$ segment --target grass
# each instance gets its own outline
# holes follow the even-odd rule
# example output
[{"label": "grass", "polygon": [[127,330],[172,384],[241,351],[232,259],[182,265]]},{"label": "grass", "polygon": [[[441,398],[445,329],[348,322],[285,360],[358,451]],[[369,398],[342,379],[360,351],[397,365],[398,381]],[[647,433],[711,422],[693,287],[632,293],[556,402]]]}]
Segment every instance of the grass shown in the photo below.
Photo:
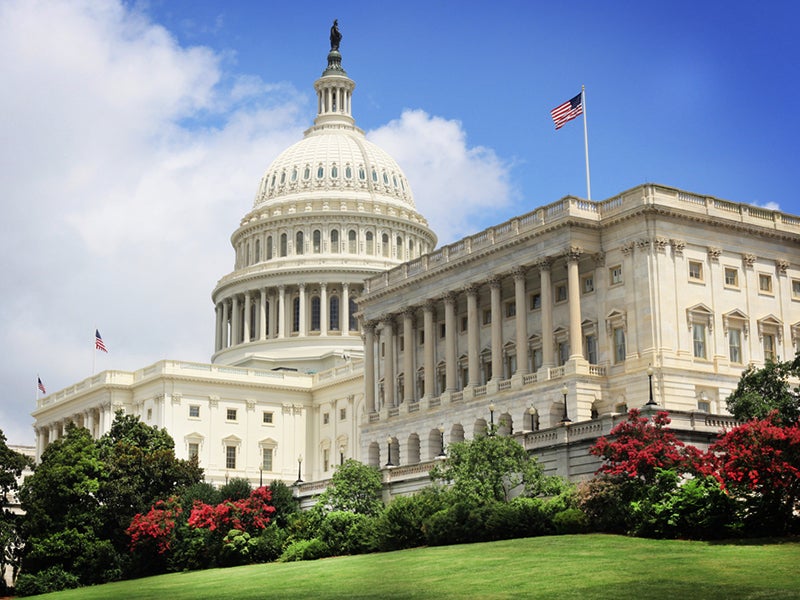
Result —
[{"label": "grass", "polygon": [[44,595],[39,598],[92,600],[114,598],[129,600],[162,598],[170,600],[293,598],[335,599],[382,598],[395,600],[415,598],[450,599],[480,598],[503,599],[517,598],[646,600],[719,599],[800,599],[800,540],[764,540],[720,543],[652,540],[595,534],[575,536],[540,537],[479,544],[417,549],[388,553],[343,557],[296,563],[276,563],[166,575]]}]

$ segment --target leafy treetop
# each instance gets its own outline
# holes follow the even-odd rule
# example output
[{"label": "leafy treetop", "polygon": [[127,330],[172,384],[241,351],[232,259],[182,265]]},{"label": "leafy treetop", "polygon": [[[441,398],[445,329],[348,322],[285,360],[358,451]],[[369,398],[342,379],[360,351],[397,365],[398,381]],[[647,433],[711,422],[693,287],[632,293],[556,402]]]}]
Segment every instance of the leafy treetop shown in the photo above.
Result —
[{"label": "leafy treetop", "polygon": [[735,391],[727,398],[727,409],[740,421],[767,418],[772,411],[777,411],[778,421],[788,425],[797,423],[800,418],[800,388],[791,385],[789,379],[800,379],[800,352],[792,361],[778,362],[768,361],[764,367],[758,369],[751,365],[744,371]]}]

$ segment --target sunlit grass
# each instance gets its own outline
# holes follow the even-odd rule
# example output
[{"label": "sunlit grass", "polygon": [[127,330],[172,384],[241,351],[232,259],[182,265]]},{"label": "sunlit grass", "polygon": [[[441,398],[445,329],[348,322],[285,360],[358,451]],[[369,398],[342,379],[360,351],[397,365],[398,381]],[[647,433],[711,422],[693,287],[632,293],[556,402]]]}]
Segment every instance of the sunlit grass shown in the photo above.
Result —
[{"label": "sunlit grass", "polygon": [[431,548],[285,564],[276,563],[166,575],[40,596],[59,600],[126,599],[204,600],[209,599],[317,598],[321,599],[380,598],[393,599],[416,598],[520,598],[669,600],[753,598],[762,599],[800,598],[800,541],[770,541],[718,543],[649,540],[605,535],[585,535],[529,538],[490,543]]}]

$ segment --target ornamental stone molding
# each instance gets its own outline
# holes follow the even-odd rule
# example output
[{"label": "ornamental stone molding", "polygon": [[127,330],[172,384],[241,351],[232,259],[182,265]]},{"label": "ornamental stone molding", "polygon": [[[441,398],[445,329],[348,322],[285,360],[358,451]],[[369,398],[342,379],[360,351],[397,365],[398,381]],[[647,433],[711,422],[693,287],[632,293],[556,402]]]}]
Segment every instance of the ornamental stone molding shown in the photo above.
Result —
[{"label": "ornamental stone molding", "polygon": [[219,396],[215,395],[210,395],[209,398],[209,406],[213,408],[217,408],[218,406],[219,400]]},{"label": "ornamental stone molding", "polygon": [[173,405],[180,405],[182,400],[182,396],[184,396],[180,393],[173,393],[171,396],[171,401]]},{"label": "ornamental stone molding", "polygon": [[564,252],[564,256],[568,262],[575,262],[579,261],[581,256],[583,253],[583,248],[579,246],[571,246]]},{"label": "ornamental stone molding", "polygon": [[670,239],[670,243],[672,248],[673,254],[676,256],[682,256],[686,245],[685,241],[681,239]]},{"label": "ornamental stone molding", "polygon": [[744,264],[746,268],[752,269],[757,259],[756,255],[749,253],[742,253],[742,259]]},{"label": "ornamental stone molding", "polygon": [[255,409],[256,405],[256,400],[254,399],[246,399],[246,405],[248,410],[252,411]]},{"label": "ornamental stone molding", "polygon": [[645,252],[650,248],[651,244],[651,240],[648,238],[642,238],[638,240],[637,240],[636,244],[640,251],[645,251]]},{"label": "ornamental stone molding", "polygon": [[621,252],[626,256],[629,256],[632,252],[634,248],[635,244],[636,243],[632,241],[624,244],[620,247]]},{"label": "ornamental stone molding", "polygon": [[666,249],[670,242],[668,238],[660,236],[656,236],[653,241],[653,245],[657,252],[662,253],[666,253]]},{"label": "ornamental stone molding", "polygon": [[511,272],[513,277],[515,281],[520,280],[524,280],[526,275],[526,268],[519,266],[513,268]]},{"label": "ornamental stone molding", "polygon": [[784,259],[778,259],[775,261],[776,265],[777,273],[780,275],[786,275],[788,269],[790,265],[789,261]]},{"label": "ornamental stone molding", "polygon": [[713,262],[719,262],[719,259],[722,253],[722,249],[718,247],[712,246],[707,247],[708,258]]},{"label": "ornamental stone molding", "polygon": [[540,272],[545,271],[549,271],[551,268],[553,260],[552,257],[541,257],[536,263],[536,265],[540,271]]},{"label": "ornamental stone molding", "polygon": [[606,256],[604,252],[597,252],[592,255],[592,259],[594,260],[595,266],[600,267],[605,266],[606,262]]}]

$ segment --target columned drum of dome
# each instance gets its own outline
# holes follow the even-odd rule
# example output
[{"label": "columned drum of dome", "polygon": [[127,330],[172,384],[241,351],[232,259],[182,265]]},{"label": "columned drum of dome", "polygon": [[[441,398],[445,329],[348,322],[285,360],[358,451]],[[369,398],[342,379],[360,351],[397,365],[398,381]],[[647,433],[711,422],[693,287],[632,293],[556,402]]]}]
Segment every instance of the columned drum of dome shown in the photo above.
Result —
[{"label": "columned drum of dome", "polygon": [[363,356],[361,333],[355,314],[365,279],[433,250],[437,240],[423,216],[416,211],[412,192],[402,168],[385,151],[368,141],[352,116],[352,100],[355,83],[341,67],[341,53],[332,47],[323,74],[314,84],[317,95],[317,117],[302,139],[275,158],[260,181],[251,212],[245,215],[231,239],[235,252],[235,269],[219,281],[212,295],[216,316],[214,363],[312,371],[333,367],[344,358]]}]

